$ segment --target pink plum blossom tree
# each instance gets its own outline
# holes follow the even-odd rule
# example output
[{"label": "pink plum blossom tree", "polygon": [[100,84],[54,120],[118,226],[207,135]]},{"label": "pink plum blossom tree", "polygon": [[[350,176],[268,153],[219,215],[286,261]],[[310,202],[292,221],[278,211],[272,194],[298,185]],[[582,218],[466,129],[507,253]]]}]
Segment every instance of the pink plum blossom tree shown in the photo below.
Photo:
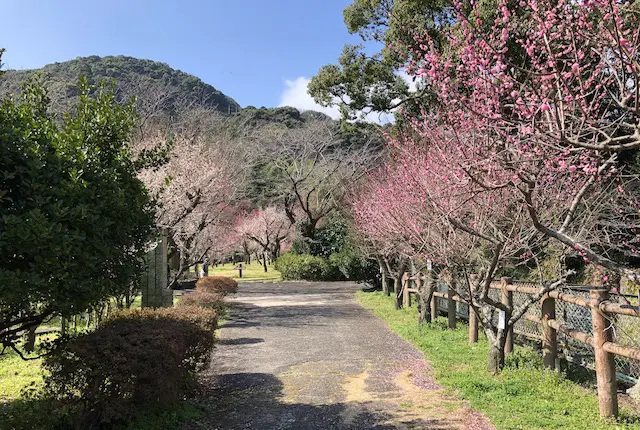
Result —
[{"label": "pink plum blossom tree", "polygon": [[237,230],[240,234],[242,239],[247,239],[255,244],[261,249],[263,256],[263,263],[264,271],[267,272],[267,256],[274,261],[279,256],[282,243],[286,240],[290,233],[291,225],[290,221],[283,211],[271,206],[264,209],[251,212],[238,224]]}]

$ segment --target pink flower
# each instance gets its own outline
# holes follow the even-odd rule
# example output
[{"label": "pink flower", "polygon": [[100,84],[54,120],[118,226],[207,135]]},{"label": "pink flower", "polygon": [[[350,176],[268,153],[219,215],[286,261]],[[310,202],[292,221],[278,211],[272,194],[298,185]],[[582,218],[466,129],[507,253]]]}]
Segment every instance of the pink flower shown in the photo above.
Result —
[{"label": "pink flower", "polygon": [[578,169],[577,168],[575,165],[572,165],[568,167],[569,172],[573,173],[574,172]]},{"label": "pink flower", "polygon": [[549,111],[550,109],[549,105],[547,104],[549,103],[544,103],[540,106],[540,110],[544,112]]}]

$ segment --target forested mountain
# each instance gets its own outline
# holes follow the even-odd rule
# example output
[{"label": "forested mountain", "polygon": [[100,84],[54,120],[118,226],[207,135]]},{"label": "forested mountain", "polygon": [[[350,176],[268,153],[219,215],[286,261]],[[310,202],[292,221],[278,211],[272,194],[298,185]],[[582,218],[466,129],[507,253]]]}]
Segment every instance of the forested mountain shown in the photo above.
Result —
[{"label": "forested mountain", "polygon": [[[230,123],[239,131],[244,132],[248,129],[255,129],[270,124],[277,124],[292,128],[299,127],[310,121],[331,121],[330,117],[320,112],[312,111],[301,111],[292,107],[282,107],[270,108],[249,106],[243,109],[234,99],[226,95],[197,77],[172,68],[164,63],[124,56],[90,56],[59,63],[49,64],[40,69],[22,70],[7,70],[0,78],[0,96],[11,94],[20,94],[23,81],[40,74],[55,108],[63,111],[75,102],[78,94],[78,82],[81,76],[85,76],[89,84],[96,85],[115,81],[117,95],[120,101],[126,101],[135,96],[140,114],[160,110],[170,113],[196,107],[214,109],[231,117]],[[376,130],[376,126],[361,124],[345,133],[345,138],[348,142],[364,133],[370,136]]]},{"label": "forested mountain", "polygon": [[164,63],[124,56],[92,56],[78,58],[66,62],[50,64],[35,70],[8,70],[0,79],[0,95],[10,93],[19,93],[23,81],[39,72],[47,88],[54,103],[61,103],[64,108],[66,100],[73,100],[78,93],[77,83],[81,76],[86,76],[90,84],[98,84],[104,81],[115,80],[119,98],[124,100],[136,95],[140,104],[159,105],[163,110],[170,111],[176,109],[178,105],[188,104],[214,108],[223,113],[237,112],[241,108],[238,103],[215,88],[194,76],[172,68]]}]

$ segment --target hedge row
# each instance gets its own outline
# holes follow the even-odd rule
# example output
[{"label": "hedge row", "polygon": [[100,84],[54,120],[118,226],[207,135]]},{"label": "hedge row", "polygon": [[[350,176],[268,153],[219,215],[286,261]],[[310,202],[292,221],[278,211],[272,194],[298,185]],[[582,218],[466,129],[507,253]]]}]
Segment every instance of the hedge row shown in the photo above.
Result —
[{"label": "hedge row", "polygon": [[280,257],[276,261],[275,267],[281,274],[283,279],[290,280],[331,281],[351,280],[356,281],[372,281],[375,277],[377,272],[377,268],[372,262],[346,252],[332,253],[328,258],[324,258],[307,254],[301,254],[287,253]]}]

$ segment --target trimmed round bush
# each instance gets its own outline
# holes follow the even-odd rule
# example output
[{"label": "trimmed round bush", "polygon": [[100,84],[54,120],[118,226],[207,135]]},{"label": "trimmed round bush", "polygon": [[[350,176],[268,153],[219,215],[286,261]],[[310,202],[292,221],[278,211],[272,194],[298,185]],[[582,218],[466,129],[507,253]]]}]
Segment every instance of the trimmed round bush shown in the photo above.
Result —
[{"label": "trimmed round bush", "polygon": [[177,304],[178,308],[183,308],[187,306],[196,306],[216,311],[219,316],[226,312],[228,306],[224,301],[224,295],[220,293],[212,293],[196,290],[195,292],[182,295]]},{"label": "trimmed round bush", "polygon": [[214,310],[191,306],[185,306],[178,309],[141,310],[120,312],[110,318],[94,331],[58,341],[59,345],[44,360],[43,365],[46,371],[44,390],[45,396],[57,402],[61,415],[69,416],[74,428],[103,428],[126,422],[141,408],[166,407],[175,404],[195,387],[197,373],[206,368],[214,342],[213,328],[217,325],[217,315]]},{"label": "trimmed round bush", "polygon": [[225,295],[236,293],[238,284],[234,279],[228,277],[218,276],[209,276],[198,279],[196,283],[196,290],[201,292],[208,293],[217,293]]},{"label": "trimmed round bush", "polygon": [[151,309],[136,309],[122,310],[109,317],[108,322],[123,319],[173,319],[194,324],[205,330],[213,331],[217,328],[218,318],[218,313],[214,310],[199,306],[183,304],[179,307]]}]

